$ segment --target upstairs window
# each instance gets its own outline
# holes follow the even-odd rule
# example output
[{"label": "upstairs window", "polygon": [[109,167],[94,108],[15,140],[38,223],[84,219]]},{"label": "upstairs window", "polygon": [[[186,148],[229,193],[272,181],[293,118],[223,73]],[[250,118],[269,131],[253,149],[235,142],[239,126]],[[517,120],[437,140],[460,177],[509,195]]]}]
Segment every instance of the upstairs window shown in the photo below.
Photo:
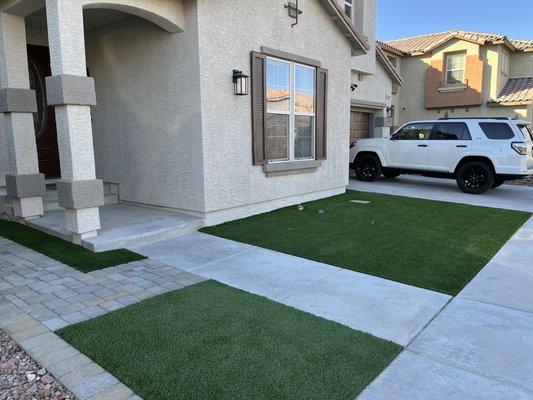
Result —
[{"label": "upstairs window", "polygon": [[353,1],[355,0],[345,0],[344,3],[345,13],[350,20],[353,20]]},{"label": "upstairs window", "polygon": [[507,53],[508,52],[502,51],[501,55],[500,56],[500,70],[503,75],[508,76],[509,72],[509,65],[510,65],[509,61],[509,57]]},{"label": "upstairs window", "polygon": [[464,84],[465,80],[465,65],[466,53],[452,53],[446,55],[446,66],[445,85],[460,85]]}]

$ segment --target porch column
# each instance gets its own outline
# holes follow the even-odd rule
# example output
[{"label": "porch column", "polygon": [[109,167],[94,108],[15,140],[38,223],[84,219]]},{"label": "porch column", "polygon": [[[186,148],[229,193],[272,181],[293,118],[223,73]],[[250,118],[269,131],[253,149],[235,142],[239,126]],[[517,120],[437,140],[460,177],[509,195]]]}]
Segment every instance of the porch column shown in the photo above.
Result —
[{"label": "porch column", "polygon": [[15,216],[19,218],[28,219],[38,218],[44,214],[42,198],[45,193],[45,184],[44,175],[39,173],[38,161],[33,118],[32,113],[37,112],[36,96],[34,91],[30,90],[29,80],[25,24],[24,17],[0,12],[0,112],[4,114],[4,132],[6,139],[8,159],[8,173],[6,177],[7,194],[11,197]]},{"label": "porch column", "polygon": [[58,183],[59,206],[65,207],[67,230],[73,233],[74,241],[78,243],[85,238],[95,236],[100,228],[99,207],[104,204],[103,187],[102,181],[96,179],[90,107],[96,105],[96,98],[94,80],[86,75],[86,67],[83,13],[80,0],[46,0],[46,7],[52,76],[46,79],[48,105],[55,106],[60,159],[61,179]]}]

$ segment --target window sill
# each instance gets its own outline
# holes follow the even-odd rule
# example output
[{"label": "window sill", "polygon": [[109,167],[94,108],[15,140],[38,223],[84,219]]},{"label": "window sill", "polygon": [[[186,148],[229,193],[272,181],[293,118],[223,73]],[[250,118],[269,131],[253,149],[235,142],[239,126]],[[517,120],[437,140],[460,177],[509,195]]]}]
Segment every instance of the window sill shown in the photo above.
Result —
[{"label": "window sill", "polygon": [[307,173],[316,171],[323,163],[319,160],[303,160],[301,161],[275,162],[263,165],[263,171],[267,177],[289,175],[303,173]]},{"label": "window sill", "polygon": [[442,93],[453,92],[463,91],[467,89],[467,85],[453,85],[449,86],[446,86],[440,87],[439,86],[438,91]]}]

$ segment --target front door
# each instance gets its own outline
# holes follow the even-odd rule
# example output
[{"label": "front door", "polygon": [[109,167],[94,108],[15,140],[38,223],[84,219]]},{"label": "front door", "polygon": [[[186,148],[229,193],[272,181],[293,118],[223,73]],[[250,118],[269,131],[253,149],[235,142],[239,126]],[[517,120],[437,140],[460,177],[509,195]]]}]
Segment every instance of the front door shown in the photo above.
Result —
[{"label": "front door", "polygon": [[363,138],[369,138],[370,134],[370,118],[371,114],[357,111],[351,111],[350,118],[350,143],[352,144]]},{"label": "front door", "polygon": [[40,172],[44,174],[47,179],[56,178],[60,177],[60,170],[58,144],[56,128],[55,113],[54,107],[47,107],[46,95],[45,78],[51,75],[49,52],[47,47],[28,45],[28,55],[30,86],[36,93],[38,113],[34,114],[34,122],[37,148],[39,167]]}]

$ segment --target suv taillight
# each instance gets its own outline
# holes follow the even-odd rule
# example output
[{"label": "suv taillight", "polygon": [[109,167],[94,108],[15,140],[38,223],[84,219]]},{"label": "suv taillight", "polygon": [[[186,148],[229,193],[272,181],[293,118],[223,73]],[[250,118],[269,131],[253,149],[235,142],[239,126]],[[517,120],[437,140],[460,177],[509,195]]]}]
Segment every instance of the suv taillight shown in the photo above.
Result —
[{"label": "suv taillight", "polygon": [[513,142],[511,145],[514,150],[519,154],[522,155],[526,155],[527,153],[527,146],[525,142]]}]

